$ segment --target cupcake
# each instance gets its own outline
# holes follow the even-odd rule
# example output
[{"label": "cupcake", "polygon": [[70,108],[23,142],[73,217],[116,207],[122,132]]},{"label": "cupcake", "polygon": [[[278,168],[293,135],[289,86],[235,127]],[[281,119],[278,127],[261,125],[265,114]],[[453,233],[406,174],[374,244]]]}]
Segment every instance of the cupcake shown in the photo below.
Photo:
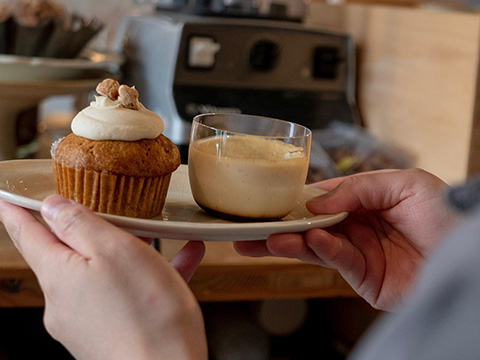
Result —
[{"label": "cupcake", "polygon": [[11,37],[13,42],[12,49],[14,55],[25,56],[37,56],[46,42],[47,43],[54,26],[54,19],[63,17],[64,12],[61,6],[49,1],[43,0],[18,0],[10,3],[12,7],[13,19],[13,24]]},{"label": "cupcake", "polygon": [[151,218],[160,214],[164,206],[171,175],[180,166],[180,155],[176,146],[163,135],[164,123],[158,115],[146,109],[138,100],[138,91],[133,87],[122,85],[111,79],[106,79],[97,86],[96,90],[99,94],[91,104],[76,115],[71,124],[72,133],[53,144],[51,152],[57,193],[83,204],[97,212],[141,218]]}]

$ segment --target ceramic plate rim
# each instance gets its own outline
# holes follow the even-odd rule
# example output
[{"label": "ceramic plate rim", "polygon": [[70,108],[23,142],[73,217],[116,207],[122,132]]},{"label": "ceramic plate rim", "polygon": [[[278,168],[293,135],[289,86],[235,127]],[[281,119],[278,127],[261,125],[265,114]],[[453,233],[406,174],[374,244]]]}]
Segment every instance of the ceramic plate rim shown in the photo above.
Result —
[{"label": "ceramic plate rim", "polygon": [[[54,67],[72,68],[91,69],[101,69],[113,66],[119,66],[122,60],[112,56],[108,57],[107,54],[103,54],[99,52],[91,51],[84,53],[91,58],[83,57],[71,58],[34,57],[6,54],[0,54],[0,64],[11,65],[41,66]],[[104,55],[102,60],[91,60],[92,54]]]},{"label": "ceramic plate rim", "polygon": [[[154,232],[151,228],[157,225],[163,233],[170,235],[170,237],[162,236],[162,238],[185,240],[221,241],[250,240],[260,240],[266,238],[259,235],[268,232],[268,228],[273,228],[276,230],[272,233],[291,232],[305,231],[315,227],[322,227],[334,225],[347,217],[348,213],[342,212],[336,214],[314,215],[308,218],[289,220],[266,222],[258,222],[236,223],[235,222],[223,223],[207,222],[205,223],[182,221],[150,219],[143,219],[99,213],[98,215],[112,223],[138,236],[150,236]],[[20,194],[16,194],[0,188],[0,199],[25,208],[38,212],[40,211],[41,201]],[[47,159],[36,159],[34,160],[14,160],[0,161],[0,168],[7,163],[13,164],[15,162],[34,162],[39,165],[42,162],[50,164],[51,160]],[[185,234],[186,229],[201,231],[201,234],[192,234],[194,238],[176,237],[176,232],[180,227]],[[233,231],[258,231],[258,235],[254,234],[248,234],[244,237],[231,235]],[[145,225],[149,225],[149,229],[145,229]]]}]

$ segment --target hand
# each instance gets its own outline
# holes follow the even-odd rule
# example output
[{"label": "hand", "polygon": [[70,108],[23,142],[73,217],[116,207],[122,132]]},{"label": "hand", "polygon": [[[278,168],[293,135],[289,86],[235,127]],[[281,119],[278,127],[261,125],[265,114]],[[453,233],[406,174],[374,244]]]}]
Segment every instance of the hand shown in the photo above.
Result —
[{"label": "hand", "polygon": [[314,214],[330,214],[345,211],[349,212],[349,216],[342,222],[328,229],[313,229],[304,233],[278,234],[270,236],[266,241],[250,242],[236,242],[234,245],[238,253],[249,256],[279,256],[297,258],[306,262],[338,269],[340,273],[358,294],[364,298],[373,306],[380,309],[389,309],[403,298],[410,286],[418,269],[446,232],[458,220],[443,203],[442,195],[447,185],[435,176],[419,169],[408,170],[386,170],[332,179],[319,183],[315,185],[330,191],[326,194],[315,198],[307,202],[307,208]]},{"label": "hand", "polygon": [[78,359],[207,359],[206,341],[202,315],[198,304],[185,282],[192,276],[204,254],[205,249],[203,242],[189,242],[172,262],[177,266],[179,273],[154,249],[146,243],[107,222],[83,206],[54,194],[42,203],[41,214],[54,233],[52,233],[27,211],[14,205],[0,201],[0,217],[13,241],[37,276],[45,297],[45,311],[44,320],[47,331]]}]

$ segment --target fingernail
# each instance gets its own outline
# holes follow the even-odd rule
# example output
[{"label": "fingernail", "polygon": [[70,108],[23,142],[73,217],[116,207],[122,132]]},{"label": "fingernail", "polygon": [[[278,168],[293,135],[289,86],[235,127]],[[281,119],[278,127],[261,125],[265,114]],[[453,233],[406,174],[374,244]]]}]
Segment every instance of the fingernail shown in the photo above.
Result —
[{"label": "fingernail", "polygon": [[312,204],[314,200],[315,199],[310,199],[306,201],[305,205],[307,206]]},{"label": "fingernail", "polygon": [[58,195],[52,195],[45,199],[42,204],[41,211],[43,217],[47,220],[54,221],[56,218],[60,210],[64,207],[73,203],[73,201],[62,196]]},{"label": "fingernail", "polygon": [[321,194],[306,201],[306,205],[310,204],[315,203],[320,199],[321,199],[328,193],[323,193],[325,194]]}]

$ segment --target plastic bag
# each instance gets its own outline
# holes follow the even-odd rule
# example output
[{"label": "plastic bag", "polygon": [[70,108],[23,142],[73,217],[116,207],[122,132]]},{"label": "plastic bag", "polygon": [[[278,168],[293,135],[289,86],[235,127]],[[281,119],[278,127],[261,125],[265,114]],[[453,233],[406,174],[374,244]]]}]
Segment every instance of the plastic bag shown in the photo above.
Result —
[{"label": "plastic bag", "polygon": [[316,130],[313,131],[311,157],[307,183],[317,182],[325,179],[368,171],[393,168],[400,169],[410,168],[413,164],[413,157],[405,150],[392,145],[383,143],[371,134],[365,129],[357,126],[339,122],[333,122],[324,129]]}]

